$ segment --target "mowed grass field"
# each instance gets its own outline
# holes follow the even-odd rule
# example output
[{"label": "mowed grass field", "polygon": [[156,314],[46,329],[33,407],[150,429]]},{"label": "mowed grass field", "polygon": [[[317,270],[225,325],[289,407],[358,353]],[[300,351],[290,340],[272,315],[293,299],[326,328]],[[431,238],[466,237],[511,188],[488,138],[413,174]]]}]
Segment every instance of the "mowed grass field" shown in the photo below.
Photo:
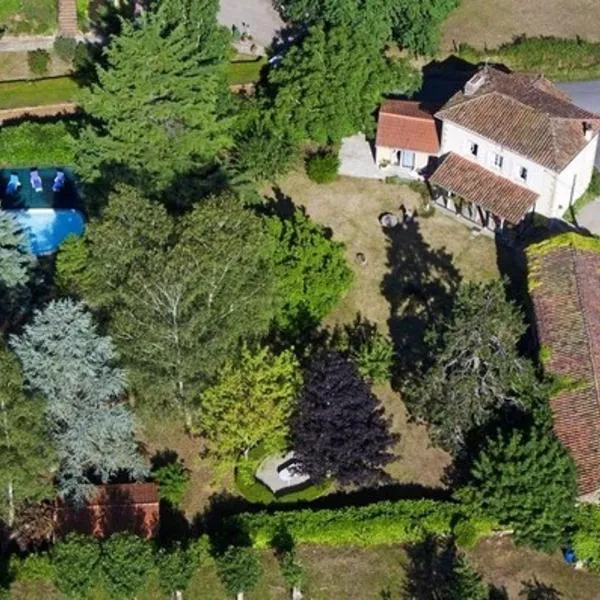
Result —
[{"label": "mowed grass field", "polygon": [[478,48],[492,48],[510,41],[516,36],[551,36],[573,38],[577,36],[592,41],[600,41],[600,1],[594,0],[462,0],[460,6],[448,19],[443,29],[442,51],[451,51],[456,43],[466,43]]}]

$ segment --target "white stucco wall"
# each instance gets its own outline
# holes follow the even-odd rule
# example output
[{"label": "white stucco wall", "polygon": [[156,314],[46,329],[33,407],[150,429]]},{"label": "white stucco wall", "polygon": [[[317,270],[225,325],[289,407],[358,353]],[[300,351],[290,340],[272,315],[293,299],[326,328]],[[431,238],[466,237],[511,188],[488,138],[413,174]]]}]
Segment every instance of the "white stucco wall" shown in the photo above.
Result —
[{"label": "white stucco wall", "polygon": [[[451,151],[484,167],[496,174],[504,177],[535,192],[540,196],[534,208],[535,211],[546,216],[551,216],[554,193],[554,182],[556,178],[556,174],[529,159],[518,154],[477,134],[448,121],[444,121],[442,131],[442,154]],[[494,158],[497,153],[503,157],[503,164],[501,169],[494,166]],[[470,150],[471,141],[478,144],[478,154],[476,158],[471,155]],[[527,181],[523,182],[518,175],[522,166],[527,169]]]},{"label": "white stucco wall", "polygon": [[554,210],[556,218],[562,216],[569,206],[579,198],[586,190],[589,185],[593,171],[599,136],[597,133],[594,137],[585,147],[557,177],[554,202]]},{"label": "white stucco wall", "polygon": [[[397,148],[392,148],[380,146],[376,146],[376,162],[377,166],[380,166],[382,162],[388,161],[389,163],[394,164],[396,160],[396,152],[403,149]],[[417,171],[427,166],[430,156],[429,154],[415,151],[415,165],[413,170]],[[402,168],[400,164],[395,169]],[[410,168],[405,170],[410,171]]]},{"label": "white stucco wall", "polygon": [[[554,172],[506,148],[455,124],[445,121],[442,129],[441,152],[445,153],[451,151],[477,163],[493,172],[528,188],[537,193],[540,197],[532,210],[549,218],[561,218],[569,205],[582,195],[588,187],[592,174],[598,143],[597,134],[560,174]],[[503,156],[503,165],[501,170],[494,166],[495,153]],[[479,147],[477,159],[470,154],[470,142],[477,143]],[[525,167],[528,171],[526,183],[519,178],[520,167]]]}]

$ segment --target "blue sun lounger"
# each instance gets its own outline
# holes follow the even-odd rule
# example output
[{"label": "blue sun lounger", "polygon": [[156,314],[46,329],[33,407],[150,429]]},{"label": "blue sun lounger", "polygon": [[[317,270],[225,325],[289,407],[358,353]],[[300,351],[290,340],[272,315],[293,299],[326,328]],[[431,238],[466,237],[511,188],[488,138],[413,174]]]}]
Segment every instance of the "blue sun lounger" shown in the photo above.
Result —
[{"label": "blue sun lounger", "polygon": [[13,195],[21,187],[21,183],[17,174],[13,173],[10,176],[9,181],[6,187],[6,192],[5,190],[6,195]]},{"label": "blue sun lounger", "polygon": [[52,189],[53,192],[57,192],[63,189],[65,185],[65,173],[61,170],[57,170],[57,173],[54,179]]},{"label": "blue sun lounger", "polygon": [[35,192],[43,192],[43,187],[42,180],[37,169],[32,169],[30,172],[30,183]]}]

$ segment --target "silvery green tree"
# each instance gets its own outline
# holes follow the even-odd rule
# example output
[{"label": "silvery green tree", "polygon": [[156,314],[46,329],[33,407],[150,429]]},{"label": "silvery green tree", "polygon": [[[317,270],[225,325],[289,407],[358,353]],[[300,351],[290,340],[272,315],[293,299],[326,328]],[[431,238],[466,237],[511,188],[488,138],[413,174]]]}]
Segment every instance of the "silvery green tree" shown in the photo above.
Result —
[{"label": "silvery green tree", "polygon": [[35,260],[29,249],[29,244],[26,236],[22,231],[20,226],[14,217],[9,213],[2,211],[0,214],[0,283],[7,288],[12,288],[26,284],[29,278],[29,269],[34,264]]},{"label": "silvery green tree", "polygon": [[125,373],[116,366],[116,355],[110,338],[98,335],[90,314],[85,311],[82,304],[69,299],[50,302],[43,310],[36,312],[32,321],[24,329],[21,336],[11,336],[11,345],[22,363],[26,382],[30,389],[41,394],[47,401],[46,414],[61,465],[57,480],[60,493],[66,497],[81,498],[86,495],[94,482],[106,483],[114,474],[126,471],[132,480],[144,477],[146,469],[138,453],[134,435],[134,423],[129,410],[119,400],[125,390]]}]

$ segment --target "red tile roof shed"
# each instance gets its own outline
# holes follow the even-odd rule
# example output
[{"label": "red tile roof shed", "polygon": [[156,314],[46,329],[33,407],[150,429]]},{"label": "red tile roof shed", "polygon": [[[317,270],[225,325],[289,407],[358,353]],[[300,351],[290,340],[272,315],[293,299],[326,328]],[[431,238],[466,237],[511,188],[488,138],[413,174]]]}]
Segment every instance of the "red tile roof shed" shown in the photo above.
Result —
[{"label": "red tile roof shed", "polygon": [[146,538],[153,538],[158,534],[159,518],[159,503],[158,486],[154,483],[134,483],[98,486],[97,491],[81,506],[75,506],[59,501],[56,510],[57,529],[60,535],[74,531],[103,538],[118,532],[130,532]]},{"label": "red tile roof shed", "polygon": [[534,303],[536,328],[539,342],[548,357],[544,365],[549,372],[567,379],[569,385],[551,399],[556,434],[570,450],[577,466],[580,495],[592,494],[600,489],[600,240],[569,233],[551,239],[531,247],[528,251],[530,292]]},{"label": "red tile roof shed", "polygon": [[435,155],[439,152],[440,142],[438,124],[433,116],[433,111],[416,101],[388,100],[382,104],[379,112],[376,145],[379,146],[400,149],[406,149]]}]

